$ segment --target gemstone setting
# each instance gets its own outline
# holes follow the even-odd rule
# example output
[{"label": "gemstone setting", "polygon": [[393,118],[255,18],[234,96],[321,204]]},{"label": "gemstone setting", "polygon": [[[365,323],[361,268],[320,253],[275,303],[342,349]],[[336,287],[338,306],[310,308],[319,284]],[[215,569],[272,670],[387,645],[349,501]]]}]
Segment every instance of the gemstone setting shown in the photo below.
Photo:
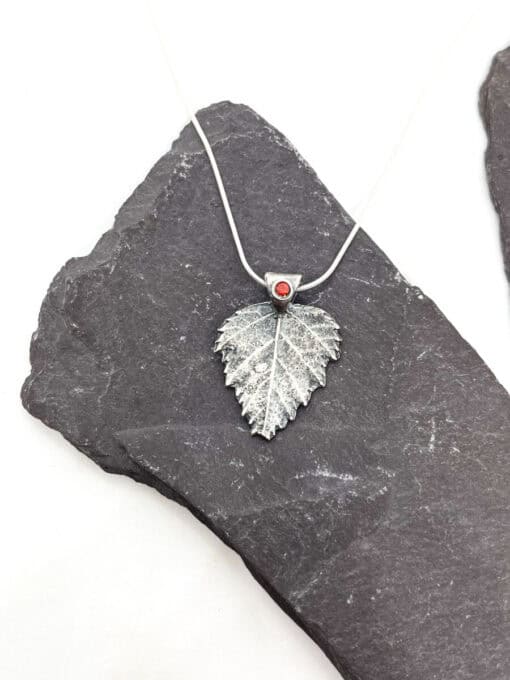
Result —
[{"label": "gemstone setting", "polygon": [[291,287],[288,282],[283,280],[276,283],[274,289],[275,294],[281,298],[285,298],[289,296],[291,292]]}]

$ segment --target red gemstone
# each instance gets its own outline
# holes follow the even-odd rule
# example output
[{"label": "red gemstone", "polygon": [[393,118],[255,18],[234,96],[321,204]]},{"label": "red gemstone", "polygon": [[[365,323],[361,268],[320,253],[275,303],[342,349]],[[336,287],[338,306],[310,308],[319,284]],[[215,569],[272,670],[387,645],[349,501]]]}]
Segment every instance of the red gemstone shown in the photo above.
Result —
[{"label": "red gemstone", "polygon": [[280,297],[284,298],[288,296],[291,292],[291,288],[289,284],[285,281],[279,281],[275,286],[274,290],[276,294]]}]

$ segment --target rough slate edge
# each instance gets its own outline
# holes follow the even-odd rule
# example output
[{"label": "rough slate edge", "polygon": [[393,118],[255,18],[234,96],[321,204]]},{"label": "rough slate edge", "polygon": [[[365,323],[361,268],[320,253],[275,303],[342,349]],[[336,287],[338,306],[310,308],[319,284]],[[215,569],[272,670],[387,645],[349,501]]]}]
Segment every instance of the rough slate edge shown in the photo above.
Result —
[{"label": "rough slate edge", "polygon": [[[341,656],[327,637],[315,626],[309,624],[305,617],[301,616],[293,605],[264,575],[259,569],[236,548],[235,541],[231,540],[227,532],[221,530],[218,525],[209,519],[208,515],[191,502],[185,495],[163,481],[165,472],[152,467],[148,458],[143,451],[139,451],[136,446],[137,440],[145,434],[143,427],[135,430],[127,430],[115,433],[115,437],[130,459],[140,469],[140,475],[148,475],[158,482],[157,489],[160,493],[182,505],[198,520],[217,536],[222,542],[239,556],[250,573],[257,582],[289,617],[316,643],[345,680],[364,680],[360,676],[353,674],[350,669],[349,661]],[[224,430],[223,436],[226,441],[231,440],[235,425],[228,428],[218,428]],[[153,433],[157,434],[160,428],[147,428],[147,433],[150,437]],[[189,428],[190,435],[196,435],[196,428]]]},{"label": "rough slate edge", "polygon": [[[136,481],[153,487],[171,499],[179,501],[168,487],[164,487],[158,480],[144,471],[127,457],[111,432],[107,447],[89,445],[80,434],[81,428],[78,418],[85,418],[82,411],[76,415],[71,404],[64,417],[58,410],[66,408],[62,401],[54,411],[51,404],[39,404],[31,398],[32,385],[38,376],[37,345],[39,330],[44,329],[46,336],[50,327],[54,337],[45,337],[45,351],[49,353],[61,339],[73,346],[77,358],[101,369],[100,363],[65,317],[65,307],[68,282],[107,265],[116,258],[116,245],[120,243],[124,232],[141,227],[146,219],[154,210],[158,199],[164,192],[170,177],[181,169],[182,155],[198,153],[189,147],[189,137],[197,145],[196,134],[189,123],[173,142],[169,151],[160,158],[120,208],[111,229],[105,232],[88,255],[70,258],[52,280],[42,304],[38,319],[38,328],[33,334],[30,347],[31,373],[22,385],[21,396],[23,405],[28,412],[51,428],[56,430],[77,449],[89,457],[106,472],[127,475]],[[225,133],[237,134],[237,125],[253,117],[258,121],[265,121],[253,111],[244,105],[233,105],[229,102],[219,102],[203,109],[197,115],[206,119],[211,112],[216,118],[215,122],[218,129],[209,132],[210,140]],[[99,370],[91,387],[91,393],[107,391],[109,378]],[[52,365],[51,355],[39,370],[51,373]],[[206,155],[200,145],[199,153]],[[345,212],[346,223],[351,221]]]},{"label": "rough slate edge", "polygon": [[480,90],[479,107],[488,137],[488,143],[485,154],[485,161],[490,194],[500,221],[500,234],[506,275],[510,282],[510,47],[497,53],[493,59],[488,75]]},{"label": "rough slate edge", "polygon": [[[88,363],[95,368],[98,362],[96,357],[82,341],[63,314],[68,282],[91,270],[98,269],[109,263],[115,255],[115,247],[124,232],[139,225],[151,208],[178,164],[180,159],[169,152],[156,163],[145,178],[124,203],[116,216],[113,227],[105,232],[88,256],[72,257],[61,269],[50,284],[39,314],[38,329],[33,334],[30,349],[32,371],[23,384],[21,392],[22,402],[27,411],[51,428],[56,430],[77,449],[89,457],[107,472],[128,475],[136,481],[147,484],[173,499],[173,495],[156,480],[131,462],[121,451],[105,454],[99,449],[83,441],[79,431],[79,422],[74,429],[71,424],[77,419],[70,406],[64,419],[59,411],[33,402],[30,396],[32,385],[38,373],[33,369],[37,364],[36,351],[39,329],[44,328],[46,333],[53,325],[55,345],[63,338],[65,342],[74,347],[77,359]],[[99,371],[90,391],[108,389],[108,379]],[[51,371],[51,357],[47,364],[40,370]],[[178,145],[180,138],[173,143],[172,148]],[[61,426],[67,417],[66,429]],[[51,337],[45,347],[51,347]],[[83,418],[83,412],[78,415]],[[62,402],[58,407],[63,408]]]},{"label": "rough slate edge", "polygon": [[[349,669],[349,662],[341,657],[327,638],[315,627],[307,624],[306,619],[301,616],[296,609],[273,585],[254,564],[236,549],[235,542],[230,539],[228,533],[222,530],[203,512],[184,495],[163,481],[164,472],[152,469],[150,463],[144,453],[137,450],[136,442],[138,438],[144,436],[144,429],[119,431],[115,436],[131,461],[140,468],[141,474],[148,474],[159,482],[158,491],[185,507],[198,520],[217,536],[223,543],[237,554],[253,577],[278,605],[320,648],[331,662],[341,673],[345,680],[363,680],[354,676]],[[232,432],[237,428],[233,426],[229,428],[218,428],[224,430],[223,435],[226,440],[232,439]],[[160,428],[146,428],[149,436]],[[189,428],[190,435],[196,432],[196,428]]]}]

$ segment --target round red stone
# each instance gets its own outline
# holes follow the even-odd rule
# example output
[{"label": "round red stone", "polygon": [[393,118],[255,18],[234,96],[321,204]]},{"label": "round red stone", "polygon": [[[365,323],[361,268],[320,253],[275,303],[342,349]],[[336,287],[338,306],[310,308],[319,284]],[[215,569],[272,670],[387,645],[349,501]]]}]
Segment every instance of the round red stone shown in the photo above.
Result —
[{"label": "round red stone", "polygon": [[280,281],[276,283],[274,290],[276,294],[280,297],[286,297],[290,294],[291,290],[291,288],[289,284],[285,281]]}]

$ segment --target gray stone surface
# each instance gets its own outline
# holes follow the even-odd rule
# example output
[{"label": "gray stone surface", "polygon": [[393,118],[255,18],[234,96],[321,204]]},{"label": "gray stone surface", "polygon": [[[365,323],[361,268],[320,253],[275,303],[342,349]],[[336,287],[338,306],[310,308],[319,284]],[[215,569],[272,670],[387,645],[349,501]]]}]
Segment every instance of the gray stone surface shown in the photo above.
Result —
[{"label": "gray stone surface", "polygon": [[500,231],[506,274],[510,281],[510,47],[497,53],[494,58],[488,76],[480,91],[480,110],[486,129],[488,137],[488,144],[486,152],[486,167],[490,191],[493,202],[500,219]]},{"label": "gray stone surface", "polygon": [[[299,302],[319,305],[341,324],[343,356],[329,366],[327,387],[316,392],[296,420],[269,442],[250,434],[232,390],[225,388],[221,359],[213,350],[217,327],[238,308],[263,299],[263,292],[244,274],[237,259],[207,159],[189,126],[120,211],[113,229],[102,238],[91,255],[71,261],[57,275],[42,306],[38,330],[32,342],[32,371],[23,388],[24,406],[108,470],[143,480],[186,506],[240,555],[263,588],[313,637],[345,677],[366,680],[506,680],[510,677],[508,599],[510,398],[486,366],[428,298],[407,282],[365,233],[359,234],[340,268],[325,288],[302,295]],[[214,145],[250,260],[257,271],[302,271],[307,279],[322,272],[353,222],[283,136],[247,107],[221,102],[199,114]]]}]

